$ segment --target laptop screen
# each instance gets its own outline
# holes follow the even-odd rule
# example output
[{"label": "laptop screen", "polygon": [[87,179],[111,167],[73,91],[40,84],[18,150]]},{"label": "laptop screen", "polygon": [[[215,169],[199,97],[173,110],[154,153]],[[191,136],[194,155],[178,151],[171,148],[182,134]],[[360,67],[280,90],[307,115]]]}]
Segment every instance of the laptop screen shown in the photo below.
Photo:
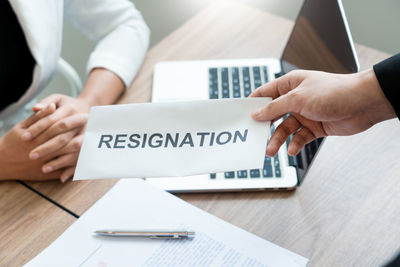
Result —
[{"label": "laptop screen", "polygon": [[[295,69],[319,70],[328,72],[339,73],[352,73],[358,71],[358,64],[356,55],[354,51],[351,35],[348,29],[345,15],[340,0],[305,0],[297,18],[296,22],[282,55],[281,60],[283,74]],[[294,161],[297,166],[298,171],[299,183],[301,182],[323,139],[319,139],[307,145],[299,154]]]}]

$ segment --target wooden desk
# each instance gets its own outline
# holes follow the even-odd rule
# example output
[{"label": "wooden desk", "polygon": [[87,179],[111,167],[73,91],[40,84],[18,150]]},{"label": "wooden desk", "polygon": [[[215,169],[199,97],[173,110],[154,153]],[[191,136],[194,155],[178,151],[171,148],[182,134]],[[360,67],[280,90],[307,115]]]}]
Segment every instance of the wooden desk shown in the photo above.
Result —
[{"label": "wooden desk", "polygon": [[[373,266],[380,265],[392,256],[400,247],[400,216],[396,216],[400,211],[400,163],[397,159],[400,152],[400,125],[397,119],[383,123],[361,134],[349,137],[332,137],[327,139],[303,185],[294,192],[268,192],[201,194],[179,195],[183,199],[223,219],[257,235],[309,258],[311,266]],[[293,25],[291,21],[259,10],[232,2],[217,2],[202,11],[150,50],[138,77],[123,97],[121,103],[149,101],[153,68],[155,63],[162,60],[173,60],[219,58],[279,57]],[[113,185],[115,181],[91,181],[89,182],[72,182],[62,185],[58,182],[42,183],[31,183],[30,185],[79,215]],[[360,45],[356,46],[362,68],[366,69],[389,55]]]},{"label": "wooden desk", "polygon": [[0,182],[0,266],[20,266],[28,261],[44,249],[56,239],[67,228],[77,219],[17,182]]}]

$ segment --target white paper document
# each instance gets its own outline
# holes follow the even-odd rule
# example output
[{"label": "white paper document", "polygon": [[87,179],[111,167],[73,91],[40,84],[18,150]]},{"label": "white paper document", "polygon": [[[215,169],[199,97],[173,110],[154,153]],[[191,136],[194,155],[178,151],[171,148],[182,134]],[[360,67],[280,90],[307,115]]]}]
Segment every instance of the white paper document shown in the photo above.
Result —
[{"label": "white paper document", "polygon": [[251,116],[252,111],[264,106],[272,99],[268,98],[247,98],[240,99],[205,100],[180,102],[132,104],[93,107],[90,113],[83,144],[80,153],[75,174],[73,180],[133,177],[153,177],[182,176],[248,169],[257,169],[263,167],[266,146],[269,135],[269,123],[254,121]]},{"label": "white paper document", "polygon": [[[305,258],[260,238],[201,210],[174,196],[150,185],[140,179],[125,179],[119,181],[108,193],[87,211],[54,242],[25,266],[31,267],[42,266],[80,266],[84,267],[93,266],[99,267],[124,266],[177,266],[181,267],[203,266],[239,266],[277,266],[281,267],[306,266],[308,260]],[[140,238],[114,237],[101,237],[93,235],[94,231],[103,229],[145,230],[158,229],[183,229],[196,231],[195,239],[171,240],[159,240]]]}]

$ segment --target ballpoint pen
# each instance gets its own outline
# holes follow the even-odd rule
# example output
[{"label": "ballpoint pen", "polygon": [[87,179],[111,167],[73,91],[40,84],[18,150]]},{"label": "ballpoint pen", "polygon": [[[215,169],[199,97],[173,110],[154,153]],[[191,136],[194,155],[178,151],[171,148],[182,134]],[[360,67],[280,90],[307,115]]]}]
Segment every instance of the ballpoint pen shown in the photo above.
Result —
[{"label": "ballpoint pen", "polygon": [[153,239],[183,239],[187,238],[191,239],[195,237],[195,232],[193,231],[168,231],[160,230],[155,231],[133,230],[98,230],[93,233],[103,236],[118,237],[145,237]]}]

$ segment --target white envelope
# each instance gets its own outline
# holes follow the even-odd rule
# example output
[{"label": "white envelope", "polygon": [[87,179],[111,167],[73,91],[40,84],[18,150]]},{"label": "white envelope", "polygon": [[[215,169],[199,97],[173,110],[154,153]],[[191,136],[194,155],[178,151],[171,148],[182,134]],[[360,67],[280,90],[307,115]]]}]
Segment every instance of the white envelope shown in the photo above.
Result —
[{"label": "white envelope", "polygon": [[75,174],[73,180],[133,177],[131,178],[150,177],[184,176],[237,170],[262,168],[264,160],[266,146],[270,131],[268,122],[257,122],[251,118],[251,111],[255,110],[266,105],[272,98],[247,98],[245,99],[230,99],[156,103],[98,106],[91,109],[83,144],[80,153]]}]

